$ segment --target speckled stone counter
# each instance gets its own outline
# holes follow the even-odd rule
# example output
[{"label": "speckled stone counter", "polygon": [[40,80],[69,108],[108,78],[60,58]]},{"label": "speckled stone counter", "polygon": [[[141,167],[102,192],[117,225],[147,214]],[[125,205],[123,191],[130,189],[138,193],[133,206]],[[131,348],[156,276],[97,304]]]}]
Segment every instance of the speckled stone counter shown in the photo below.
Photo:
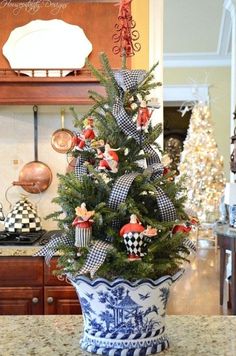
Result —
[{"label": "speckled stone counter", "polygon": [[[81,350],[79,346],[79,341],[82,331],[82,316],[62,316],[0,316],[0,356],[26,356],[30,355],[41,356],[73,356],[92,355]],[[205,355],[210,356],[236,356],[236,317],[226,316],[167,316],[167,333],[169,336],[170,348],[161,354],[164,356],[201,356]]]},{"label": "speckled stone counter", "polygon": [[0,257],[3,256],[32,256],[42,248],[42,246],[24,246],[20,245],[22,246],[1,246],[0,249]]}]

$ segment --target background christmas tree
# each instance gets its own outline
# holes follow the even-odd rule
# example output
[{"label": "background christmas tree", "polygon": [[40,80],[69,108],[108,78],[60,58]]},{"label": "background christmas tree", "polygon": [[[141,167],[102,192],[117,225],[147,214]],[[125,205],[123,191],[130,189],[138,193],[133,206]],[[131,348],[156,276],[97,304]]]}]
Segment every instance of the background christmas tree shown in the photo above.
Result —
[{"label": "background christmas tree", "polygon": [[180,173],[177,179],[184,177],[187,195],[186,208],[192,210],[197,216],[200,222],[211,222],[218,218],[220,201],[224,190],[225,182],[223,168],[223,159],[219,154],[217,146],[214,137],[212,124],[210,118],[210,111],[208,105],[198,102],[193,107],[189,127],[186,138],[184,142],[184,147],[178,169]]}]

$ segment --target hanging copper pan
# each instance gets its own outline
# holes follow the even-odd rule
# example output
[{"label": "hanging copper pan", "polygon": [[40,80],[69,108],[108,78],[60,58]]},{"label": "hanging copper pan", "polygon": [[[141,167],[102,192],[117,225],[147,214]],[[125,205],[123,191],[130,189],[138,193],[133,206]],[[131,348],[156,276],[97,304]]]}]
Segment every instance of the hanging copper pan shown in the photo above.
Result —
[{"label": "hanging copper pan", "polygon": [[73,141],[74,136],[73,132],[69,130],[64,128],[64,119],[65,111],[63,110],[61,110],[61,129],[56,130],[52,135],[51,140],[51,144],[53,148],[56,152],[65,154],[66,153],[74,147],[74,139]]},{"label": "hanging copper pan", "polygon": [[33,107],[34,117],[34,156],[35,160],[28,163],[21,169],[19,176],[19,182],[27,183],[28,182],[33,183],[33,185],[27,185],[23,184],[22,187],[25,190],[33,194],[37,194],[44,191],[48,188],[52,181],[52,173],[49,167],[44,163],[38,160],[38,114],[37,116],[38,111],[38,107],[36,105]]}]

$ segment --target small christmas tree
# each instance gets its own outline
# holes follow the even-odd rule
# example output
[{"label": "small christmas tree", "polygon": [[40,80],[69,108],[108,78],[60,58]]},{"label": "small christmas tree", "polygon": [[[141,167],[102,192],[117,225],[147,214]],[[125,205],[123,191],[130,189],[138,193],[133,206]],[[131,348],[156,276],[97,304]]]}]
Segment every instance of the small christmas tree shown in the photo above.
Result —
[{"label": "small christmas tree", "polygon": [[[130,70],[124,69],[112,72],[106,54],[101,54],[102,72],[87,63],[91,70],[105,88],[106,96],[91,92],[89,93],[95,104],[83,118],[76,118],[76,125],[79,129],[75,142],[75,147],[72,153],[76,159],[75,171],[59,177],[58,197],[53,201],[61,206],[61,210],[50,215],[57,220],[60,228],[64,230],[65,235],[52,243],[51,256],[58,247],[64,251],[59,260],[60,273],[88,274],[92,277],[100,276],[111,280],[118,277],[122,277],[131,280],[143,278],[157,278],[166,274],[174,274],[189,252],[186,236],[188,229],[176,227],[187,218],[183,208],[184,199],[180,183],[174,183],[172,173],[162,165],[157,151],[158,147],[156,140],[161,132],[161,124],[150,125],[151,111],[147,106],[145,98],[150,94],[151,89],[160,84],[153,81],[153,68],[147,73],[141,70]],[[139,162],[146,161],[146,168]],[[49,252],[50,245],[44,249]],[[125,225],[125,230],[120,229]],[[127,230],[127,225],[132,228]]]},{"label": "small christmas tree", "polygon": [[60,273],[77,275],[84,274],[94,278],[99,276],[111,280],[121,277],[130,280],[145,278],[155,279],[166,274],[174,275],[193,246],[186,236],[190,229],[181,223],[188,218],[183,208],[184,199],[180,182],[176,184],[168,167],[164,167],[157,152],[160,148],[156,142],[162,130],[161,124],[151,125],[152,112],[155,107],[159,107],[158,100],[153,100],[151,110],[147,98],[155,87],[162,84],[154,81],[153,71],[157,64],[147,73],[143,70],[126,70],[126,57],[134,54],[140,47],[136,42],[139,36],[132,18],[130,8],[131,0],[121,0],[118,19],[120,24],[116,26],[117,34],[113,36],[115,44],[113,51],[122,56],[122,69],[115,71],[111,69],[107,56],[103,53],[100,57],[102,69],[100,71],[87,61],[87,66],[105,89],[105,96],[92,91],[88,92],[94,104],[85,116],[79,120],[74,110],[75,124],[78,129],[74,142],[75,146],[71,153],[75,162],[74,172],[59,176],[58,196],[54,200],[62,209],[50,216],[57,220],[60,228],[64,231],[64,235],[51,241],[39,254],[45,254],[48,261],[57,249],[61,249],[63,253],[59,260]]},{"label": "small christmas tree", "polygon": [[210,120],[210,111],[208,106],[198,101],[193,107],[189,127],[186,138],[184,142],[184,147],[178,169],[180,173],[179,177],[185,177],[185,185],[187,193],[186,207],[194,212],[197,216],[200,222],[211,222],[218,217],[220,201],[223,193],[225,182],[223,168],[223,159],[219,154],[217,146],[214,137],[212,124]]}]

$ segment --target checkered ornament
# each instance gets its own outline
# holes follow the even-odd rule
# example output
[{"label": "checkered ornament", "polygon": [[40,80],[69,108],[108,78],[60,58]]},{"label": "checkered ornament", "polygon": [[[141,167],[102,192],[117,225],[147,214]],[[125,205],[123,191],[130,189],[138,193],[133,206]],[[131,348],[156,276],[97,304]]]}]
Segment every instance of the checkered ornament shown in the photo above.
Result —
[{"label": "checkered ornament", "polygon": [[142,251],[142,247],[144,247],[144,237],[143,233],[137,232],[128,232],[123,235],[124,242],[128,253],[129,254],[129,258],[136,257],[143,257],[144,255],[144,253]]},{"label": "checkered ornament", "polygon": [[40,231],[42,228],[41,224],[41,220],[38,216],[35,210],[30,202],[25,199],[24,200],[18,201],[12,210],[7,214],[4,225],[5,225],[5,230],[9,232],[18,233],[24,233]]}]

